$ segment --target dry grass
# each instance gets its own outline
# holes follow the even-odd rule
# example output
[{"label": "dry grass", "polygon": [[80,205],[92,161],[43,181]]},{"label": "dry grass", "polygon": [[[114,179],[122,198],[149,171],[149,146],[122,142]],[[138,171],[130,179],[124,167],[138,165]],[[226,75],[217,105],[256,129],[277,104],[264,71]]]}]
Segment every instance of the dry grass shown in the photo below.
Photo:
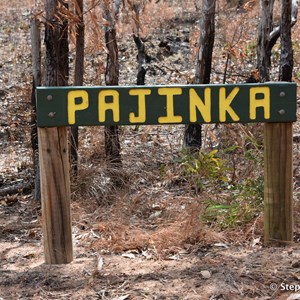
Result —
[{"label": "dry grass", "polygon": [[[201,208],[201,204],[189,203],[186,198],[180,199],[165,199],[166,202],[175,204],[172,208],[161,208],[155,207],[154,211],[150,208],[146,209],[141,206],[149,206],[149,200],[146,204],[136,197],[132,202],[128,201],[129,195],[123,195],[116,201],[112,208],[105,208],[107,214],[106,217],[108,220],[93,223],[92,230],[98,233],[100,238],[91,243],[91,248],[111,251],[119,253],[125,251],[145,251],[150,255],[161,258],[165,256],[179,251],[184,248],[191,250],[191,247],[194,243],[203,245],[225,241],[225,237],[222,234],[210,229],[199,222],[199,215]],[[184,211],[174,203],[180,202],[181,206],[186,203]]]}]

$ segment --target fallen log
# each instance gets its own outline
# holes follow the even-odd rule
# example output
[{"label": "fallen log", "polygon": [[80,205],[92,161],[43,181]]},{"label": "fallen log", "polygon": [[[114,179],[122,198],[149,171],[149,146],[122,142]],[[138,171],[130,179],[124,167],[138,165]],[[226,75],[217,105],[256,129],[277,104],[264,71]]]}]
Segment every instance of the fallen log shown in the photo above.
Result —
[{"label": "fallen log", "polygon": [[19,182],[15,183],[12,185],[1,188],[0,189],[0,196],[5,196],[20,193],[28,193],[32,191],[33,185],[33,181],[27,181],[25,182]]}]

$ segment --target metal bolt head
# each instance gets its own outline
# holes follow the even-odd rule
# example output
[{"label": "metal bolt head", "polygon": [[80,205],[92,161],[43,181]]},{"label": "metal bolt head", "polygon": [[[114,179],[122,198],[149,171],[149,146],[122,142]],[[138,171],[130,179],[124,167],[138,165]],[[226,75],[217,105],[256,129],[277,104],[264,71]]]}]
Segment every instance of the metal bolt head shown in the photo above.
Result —
[{"label": "metal bolt head", "polygon": [[56,113],[57,112],[50,112],[48,115],[48,117],[53,118],[55,117]]},{"label": "metal bolt head", "polygon": [[285,114],[285,110],[283,109],[279,110],[278,112],[280,115],[284,115]]},{"label": "metal bolt head", "polygon": [[52,95],[48,95],[47,98],[48,101],[50,101],[54,98],[53,97]]},{"label": "metal bolt head", "polygon": [[281,91],[283,92],[280,92],[280,97],[285,97],[285,92]]}]

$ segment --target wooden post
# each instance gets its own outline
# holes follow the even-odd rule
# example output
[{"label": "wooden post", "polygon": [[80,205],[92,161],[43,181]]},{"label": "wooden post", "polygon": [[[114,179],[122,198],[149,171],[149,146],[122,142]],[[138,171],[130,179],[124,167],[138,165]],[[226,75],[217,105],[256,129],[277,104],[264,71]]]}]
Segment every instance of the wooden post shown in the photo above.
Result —
[{"label": "wooden post", "polygon": [[38,128],[41,187],[42,209],[45,260],[47,264],[65,264],[71,262],[73,259],[72,236],[70,201],[70,186],[69,163],[67,136],[67,127],[56,127],[54,128]]},{"label": "wooden post", "polygon": [[292,170],[292,123],[265,123],[264,142],[265,172],[264,195],[265,206],[264,213],[264,223],[265,233],[264,240],[266,245],[281,246],[293,240],[293,191],[292,187],[293,183]]}]

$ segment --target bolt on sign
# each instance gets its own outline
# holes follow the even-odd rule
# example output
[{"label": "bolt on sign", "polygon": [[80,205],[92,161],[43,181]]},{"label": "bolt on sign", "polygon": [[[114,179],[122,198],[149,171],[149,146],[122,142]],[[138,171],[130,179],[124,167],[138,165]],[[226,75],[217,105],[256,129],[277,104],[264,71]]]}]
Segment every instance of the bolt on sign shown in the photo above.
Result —
[{"label": "bolt on sign", "polygon": [[39,127],[54,127],[74,125],[81,126],[110,125],[162,124],[223,123],[276,122],[291,122],[296,121],[296,83],[277,82],[273,83],[256,84],[200,85],[156,86],[115,86],[83,87],[37,87],[37,123]]}]

